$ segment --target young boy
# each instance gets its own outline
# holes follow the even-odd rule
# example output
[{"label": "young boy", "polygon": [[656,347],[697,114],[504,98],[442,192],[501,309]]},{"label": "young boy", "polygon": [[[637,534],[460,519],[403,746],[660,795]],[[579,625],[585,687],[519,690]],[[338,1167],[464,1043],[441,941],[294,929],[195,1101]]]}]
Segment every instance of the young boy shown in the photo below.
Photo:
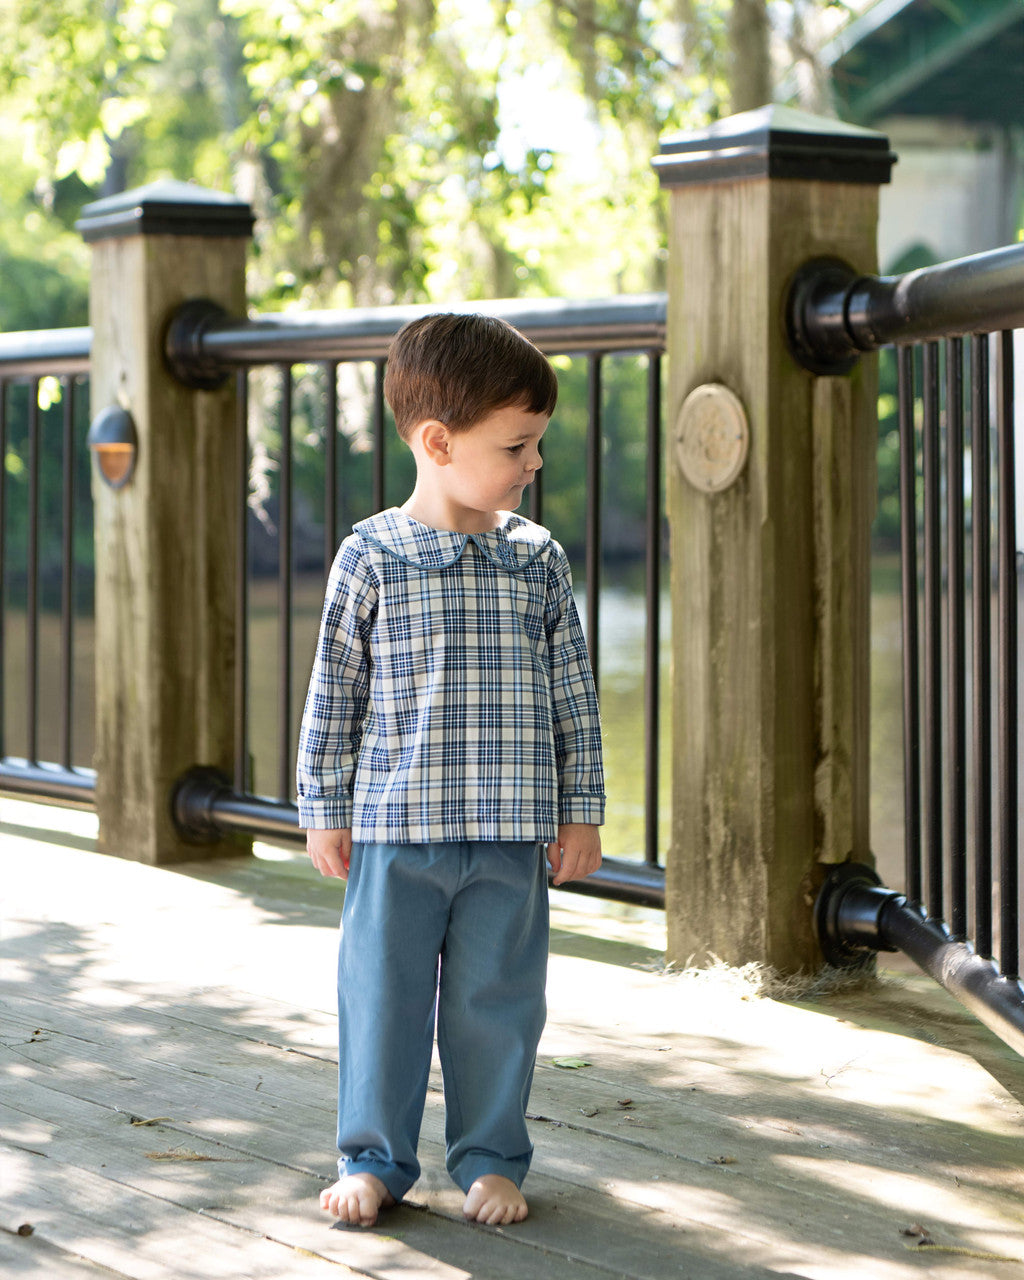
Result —
[{"label": "young boy", "polygon": [[543,528],[512,513],[541,466],[539,446],[558,395],[554,371],[539,350],[503,321],[476,315],[433,315],[406,325],[391,345],[384,389],[399,431],[415,456],[417,480],[408,501],[358,524],[340,548],[331,573],[298,747],[298,809],[311,859],[322,875],[347,879],[339,958],[339,1181],[321,1195],[321,1208],[345,1222],[370,1227],[381,1209],[399,1202],[420,1175],[416,1152],[436,1025],[445,1096],[447,1168],[466,1195],[463,1212],[469,1219],[494,1225],[523,1220],[528,1210],[520,1189],[533,1153],[524,1117],[545,1010],[548,915],[545,853],[556,885],[590,874],[599,867],[604,798],[598,707],[564,552]]}]

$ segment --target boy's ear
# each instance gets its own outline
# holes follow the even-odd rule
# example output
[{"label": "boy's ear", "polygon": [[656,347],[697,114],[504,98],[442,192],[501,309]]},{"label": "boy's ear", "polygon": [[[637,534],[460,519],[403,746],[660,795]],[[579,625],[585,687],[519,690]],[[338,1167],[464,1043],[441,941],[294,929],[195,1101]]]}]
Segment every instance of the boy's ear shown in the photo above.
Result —
[{"label": "boy's ear", "polygon": [[450,435],[447,427],[441,422],[430,418],[419,425],[420,440],[424,451],[428,458],[437,465],[447,465],[450,461]]}]

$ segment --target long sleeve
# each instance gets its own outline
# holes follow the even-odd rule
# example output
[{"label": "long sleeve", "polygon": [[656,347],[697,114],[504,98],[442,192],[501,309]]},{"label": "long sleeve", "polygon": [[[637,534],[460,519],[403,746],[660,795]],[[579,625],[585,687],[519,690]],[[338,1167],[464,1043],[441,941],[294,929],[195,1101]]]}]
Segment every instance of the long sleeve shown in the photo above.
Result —
[{"label": "long sleeve", "polygon": [[336,829],[352,827],[352,786],[369,693],[369,633],[376,607],[377,587],[357,539],[347,539],[340,549],[330,575],[310,682],[300,729],[296,775],[300,826],[304,828]]},{"label": "long sleeve", "polygon": [[559,547],[551,562],[546,620],[550,658],[553,725],[559,786],[558,823],[603,823],[605,795],[599,709],[587,648],[572,593],[570,569]]}]

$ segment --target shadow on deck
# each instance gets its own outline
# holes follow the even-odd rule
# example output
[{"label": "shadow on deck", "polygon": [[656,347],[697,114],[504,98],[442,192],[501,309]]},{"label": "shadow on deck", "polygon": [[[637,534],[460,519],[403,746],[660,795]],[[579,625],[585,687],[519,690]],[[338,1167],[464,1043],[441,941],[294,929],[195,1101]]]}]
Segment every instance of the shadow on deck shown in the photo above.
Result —
[{"label": "shadow on deck", "polygon": [[[658,914],[555,893],[548,1022],[531,1102],[536,1158],[527,1186],[532,1216],[518,1227],[468,1227],[443,1169],[443,1104],[434,1072],[420,1145],[425,1174],[407,1201],[371,1231],[336,1230],[316,1207],[317,1192],[332,1178],[335,1076],[333,971],[340,886],[319,881],[303,858],[263,847],[261,857],[158,870],[94,854],[91,817],[0,800],[0,864],[4,917],[1,1267],[11,1276],[172,1278],[368,1276],[439,1280],[800,1277],[852,1280],[1018,1275],[1024,1270],[1021,1152],[1024,1129],[1024,1064],[924,978],[888,970],[874,987],[785,1002],[762,997],[739,976],[659,973],[663,932]],[[554,1065],[562,1057],[587,1063],[572,1070]]]}]

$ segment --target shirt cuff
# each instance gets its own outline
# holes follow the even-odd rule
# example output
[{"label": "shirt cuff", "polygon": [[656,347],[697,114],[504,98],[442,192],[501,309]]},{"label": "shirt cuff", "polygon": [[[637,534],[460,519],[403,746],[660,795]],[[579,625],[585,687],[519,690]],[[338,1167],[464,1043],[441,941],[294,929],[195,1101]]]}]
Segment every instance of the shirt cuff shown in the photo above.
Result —
[{"label": "shirt cuff", "polygon": [[605,802],[603,797],[579,795],[561,796],[559,800],[558,817],[559,824],[577,823],[581,824],[600,825],[604,824]]},{"label": "shirt cuff", "polygon": [[299,797],[298,801],[299,827],[304,830],[311,829],[337,830],[351,828],[352,824],[352,806],[349,798],[334,796],[313,798],[309,797]]}]

